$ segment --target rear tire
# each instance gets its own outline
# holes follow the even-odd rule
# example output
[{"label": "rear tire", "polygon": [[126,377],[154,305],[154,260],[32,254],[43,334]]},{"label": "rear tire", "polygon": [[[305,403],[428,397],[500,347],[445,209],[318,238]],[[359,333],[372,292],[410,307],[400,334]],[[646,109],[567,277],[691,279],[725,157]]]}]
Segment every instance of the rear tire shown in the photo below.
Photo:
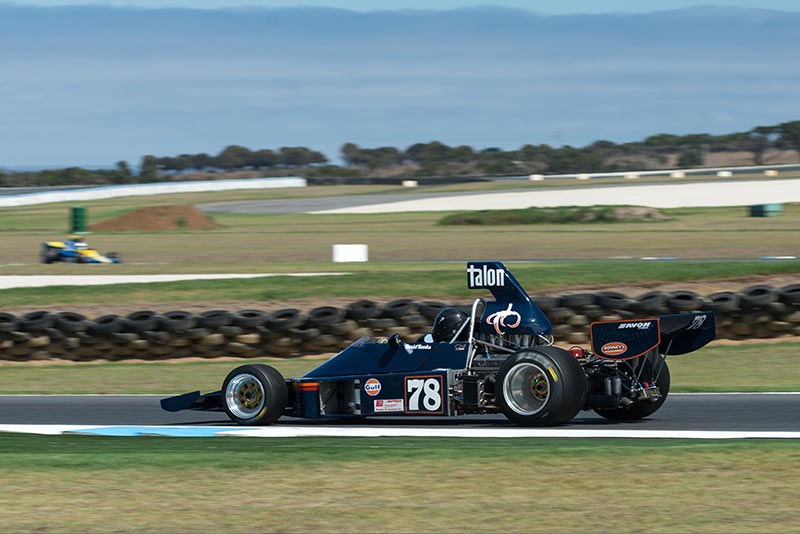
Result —
[{"label": "rear tire", "polygon": [[670,373],[665,360],[662,355],[647,356],[644,365],[646,366],[640,379],[650,381],[654,379],[662,396],[654,402],[644,401],[638,401],[627,408],[606,409],[596,408],[594,410],[597,414],[607,419],[615,421],[632,421],[641,419],[653,414],[661,407],[666,400],[670,387]]},{"label": "rear tire", "polygon": [[288,391],[283,376],[275,369],[267,365],[259,364],[252,364],[238,367],[229,373],[223,383],[221,392],[223,409],[231,420],[241,425],[267,425],[277,420],[283,414],[288,401]]},{"label": "rear tire", "polygon": [[583,369],[571,353],[556,347],[538,347],[517,352],[508,358],[501,367],[497,377],[496,385],[497,405],[508,419],[520,426],[553,426],[566,423],[572,419],[584,405],[587,391],[587,381]]}]

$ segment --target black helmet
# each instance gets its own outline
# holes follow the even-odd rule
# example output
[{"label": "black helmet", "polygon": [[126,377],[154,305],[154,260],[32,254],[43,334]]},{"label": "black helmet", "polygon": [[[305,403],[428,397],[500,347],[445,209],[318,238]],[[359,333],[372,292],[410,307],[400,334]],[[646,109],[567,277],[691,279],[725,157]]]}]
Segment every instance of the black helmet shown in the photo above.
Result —
[{"label": "black helmet", "polygon": [[[432,334],[434,342],[444,342],[451,341],[462,326],[469,318],[468,314],[463,310],[456,308],[445,308],[438,313],[433,323]],[[465,339],[466,335],[466,326],[458,338]]]}]

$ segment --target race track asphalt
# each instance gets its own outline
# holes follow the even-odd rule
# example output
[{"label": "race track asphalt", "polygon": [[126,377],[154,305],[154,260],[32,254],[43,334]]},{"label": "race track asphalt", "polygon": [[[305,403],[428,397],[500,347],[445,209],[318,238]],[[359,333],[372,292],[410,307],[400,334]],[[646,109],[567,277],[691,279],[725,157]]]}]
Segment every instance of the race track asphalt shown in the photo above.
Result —
[{"label": "race track asphalt", "polygon": [[[650,418],[636,422],[610,422],[590,412],[580,412],[568,427],[579,429],[594,429],[606,427],[641,430],[744,431],[800,431],[800,394],[760,393],[717,394],[705,393],[701,394],[672,394],[661,409]],[[230,421],[222,412],[186,412],[171,413],[160,410],[159,400],[164,396],[139,395],[55,396],[18,396],[2,395],[0,399],[0,424],[147,425],[230,425]],[[314,421],[283,417],[277,424],[302,425],[386,425],[424,427],[445,425],[472,428],[510,426],[509,422],[501,415],[486,416],[468,416],[451,418],[417,417],[373,418],[349,421],[343,420]]]},{"label": "race track asphalt", "polygon": [[545,188],[472,192],[420,193],[334,196],[328,197],[225,202],[198,204],[197,208],[209,213],[263,214],[270,213],[389,213],[393,212],[501,209],[562,206],[631,205],[664,208],[703,206],[732,206],[792,202],[800,202],[800,179],[781,179],[777,180],[747,180],[708,182],[656,183],[590,186],[552,187]]}]

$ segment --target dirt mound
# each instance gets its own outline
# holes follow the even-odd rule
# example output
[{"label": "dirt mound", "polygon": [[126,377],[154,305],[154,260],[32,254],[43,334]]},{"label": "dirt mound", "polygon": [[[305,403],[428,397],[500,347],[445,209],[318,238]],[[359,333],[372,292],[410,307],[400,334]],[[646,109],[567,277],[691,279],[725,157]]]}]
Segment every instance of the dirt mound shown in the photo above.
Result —
[{"label": "dirt mound", "polygon": [[90,226],[90,230],[95,231],[158,231],[188,229],[213,229],[221,226],[201,211],[189,205],[166,205],[144,208],[130,212],[116,218],[107,220]]}]

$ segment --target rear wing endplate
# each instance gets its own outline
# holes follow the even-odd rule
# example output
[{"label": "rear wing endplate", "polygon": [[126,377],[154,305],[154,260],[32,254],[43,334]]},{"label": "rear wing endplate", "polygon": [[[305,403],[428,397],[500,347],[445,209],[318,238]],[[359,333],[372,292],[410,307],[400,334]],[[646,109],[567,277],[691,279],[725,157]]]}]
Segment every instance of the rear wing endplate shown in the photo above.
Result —
[{"label": "rear wing endplate", "polygon": [[670,315],[654,318],[592,323],[591,328],[591,340],[592,352],[600,358],[612,360],[626,360],[640,357],[657,348],[661,355],[678,355],[695,351],[714,339],[716,334],[714,316],[712,312],[696,312],[692,313]]}]

